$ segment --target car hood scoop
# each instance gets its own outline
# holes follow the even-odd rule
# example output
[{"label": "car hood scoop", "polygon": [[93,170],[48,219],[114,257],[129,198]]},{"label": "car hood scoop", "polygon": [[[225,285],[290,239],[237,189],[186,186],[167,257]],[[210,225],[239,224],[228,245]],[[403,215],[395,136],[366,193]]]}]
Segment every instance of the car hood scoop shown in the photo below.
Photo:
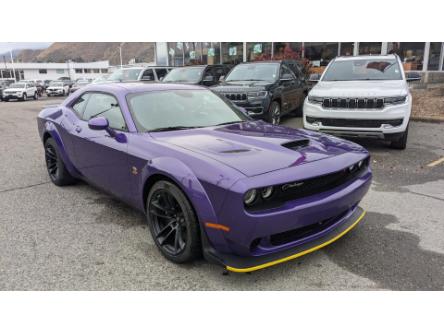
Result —
[{"label": "car hood scoop", "polygon": [[251,121],[220,127],[213,127],[180,131],[151,133],[152,137],[160,141],[199,153],[225,164],[241,172],[247,176],[253,176],[318,160],[355,150],[363,151],[361,147],[351,142],[309,131],[271,125],[262,121]]}]

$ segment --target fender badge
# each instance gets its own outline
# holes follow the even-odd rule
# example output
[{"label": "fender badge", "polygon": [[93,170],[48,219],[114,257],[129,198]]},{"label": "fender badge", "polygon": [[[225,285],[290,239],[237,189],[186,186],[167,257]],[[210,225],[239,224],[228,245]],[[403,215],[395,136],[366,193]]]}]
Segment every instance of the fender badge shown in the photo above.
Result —
[{"label": "fender badge", "polygon": [[137,175],[138,173],[138,169],[134,166],[132,166],[131,171],[131,172],[133,175]]}]

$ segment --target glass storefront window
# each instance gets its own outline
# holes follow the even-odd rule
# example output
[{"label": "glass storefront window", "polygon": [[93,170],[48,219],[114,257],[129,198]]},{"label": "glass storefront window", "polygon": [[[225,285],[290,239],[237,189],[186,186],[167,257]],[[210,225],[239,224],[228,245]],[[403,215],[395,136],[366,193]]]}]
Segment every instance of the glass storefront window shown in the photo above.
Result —
[{"label": "glass storefront window", "polygon": [[425,44],[424,42],[402,42],[400,44],[399,51],[398,55],[399,55],[404,64],[404,69],[408,71],[409,70],[415,71],[416,70],[422,70],[423,66],[423,60]]},{"label": "glass storefront window", "polygon": [[428,70],[439,70],[439,64],[440,60],[442,43],[440,42],[431,42],[430,45],[429,57],[428,62]]},{"label": "glass storefront window", "polygon": [[354,42],[341,42],[340,53],[341,56],[353,56],[354,46]]},{"label": "glass storefront window", "polygon": [[305,52],[305,56],[311,63],[312,67],[326,66],[330,60],[334,59],[338,54],[338,42],[333,43],[323,42],[305,42],[304,45]]},{"label": "glass storefront window", "polygon": [[199,42],[185,42],[183,43],[184,47],[184,63],[186,66],[189,65],[198,65],[202,64],[202,54],[201,43]]},{"label": "glass storefront window", "polygon": [[300,42],[274,42],[274,44],[273,59],[278,60],[289,59],[293,59],[297,60],[302,58],[302,43]]},{"label": "glass storefront window", "polygon": [[222,43],[222,63],[225,64],[237,64],[243,62],[243,43],[241,42],[226,42]]},{"label": "glass storefront window", "polygon": [[202,45],[202,62],[205,64],[213,65],[214,64],[218,64],[221,62],[220,55],[221,57],[220,50],[220,43],[218,42],[203,42]]},{"label": "glass storefront window", "polygon": [[169,65],[172,66],[183,66],[184,62],[184,55],[183,42],[169,42],[167,43],[168,51]]},{"label": "glass storefront window", "polygon": [[248,42],[246,43],[247,51],[247,61],[259,61],[270,60],[271,58],[272,43],[260,42]]},{"label": "glass storefront window", "polygon": [[382,43],[380,42],[359,42],[359,55],[380,55],[381,53]]}]

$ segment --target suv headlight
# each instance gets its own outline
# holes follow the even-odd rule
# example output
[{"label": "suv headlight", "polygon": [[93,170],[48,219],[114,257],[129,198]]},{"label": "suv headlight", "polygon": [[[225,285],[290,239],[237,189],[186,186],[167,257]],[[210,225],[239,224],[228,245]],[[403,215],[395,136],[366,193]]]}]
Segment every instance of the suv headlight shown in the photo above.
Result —
[{"label": "suv headlight", "polygon": [[266,91],[259,91],[255,92],[249,92],[247,93],[247,97],[250,99],[261,99],[265,98],[268,94],[268,92]]},{"label": "suv headlight", "polygon": [[387,104],[401,104],[405,102],[407,98],[407,96],[396,96],[394,97],[388,97],[384,98],[384,103]]},{"label": "suv headlight", "polygon": [[322,104],[324,99],[323,97],[311,96],[309,94],[308,99],[308,101],[315,104]]}]

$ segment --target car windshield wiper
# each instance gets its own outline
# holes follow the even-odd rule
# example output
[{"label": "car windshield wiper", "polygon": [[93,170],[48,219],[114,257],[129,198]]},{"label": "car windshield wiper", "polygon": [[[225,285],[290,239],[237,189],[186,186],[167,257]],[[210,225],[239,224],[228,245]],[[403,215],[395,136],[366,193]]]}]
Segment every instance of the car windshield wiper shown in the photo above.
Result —
[{"label": "car windshield wiper", "polygon": [[182,130],[198,128],[201,128],[201,126],[170,126],[168,127],[164,127],[151,130],[147,131],[148,132],[156,132],[169,131]]},{"label": "car windshield wiper", "polygon": [[238,120],[236,121],[232,121],[221,123],[214,126],[219,126],[232,124],[246,122],[243,120]]}]

